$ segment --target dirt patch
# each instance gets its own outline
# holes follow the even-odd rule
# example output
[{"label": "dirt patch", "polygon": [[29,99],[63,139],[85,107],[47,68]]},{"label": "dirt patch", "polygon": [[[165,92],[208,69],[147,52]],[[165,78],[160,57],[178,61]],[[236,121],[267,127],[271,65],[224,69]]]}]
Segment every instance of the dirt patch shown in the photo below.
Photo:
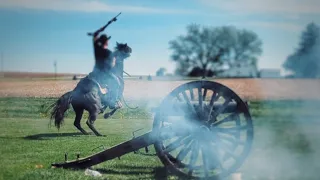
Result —
[{"label": "dirt patch", "polygon": [[24,79],[31,78],[55,78],[55,77],[59,78],[63,77],[66,78],[70,78],[74,76],[74,75],[79,76],[85,76],[85,74],[81,74],[75,73],[76,74],[68,73],[60,73],[54,74],[56,73],[37,72],[2,72],[1,75],[6,78],[26,78]]},{"label": "dirt patch", "polygon": [[[300,79],[296,80],[290,79],[214,79],[213,81],[220,83],[228,87],[237,93],[241,98],[253,100],[254,99],[320,99],[320,80],[304,80]],[[0,97],[58,97],[67,92],[73,90],[73,89],[79,81],[21,81],[0,81]],[[142,99],[159,98],[163,98],[174,89],[180,85],[191,81],[154,81],[132,80],[125,80],[125,87],[124,96],[127,98]]]}]

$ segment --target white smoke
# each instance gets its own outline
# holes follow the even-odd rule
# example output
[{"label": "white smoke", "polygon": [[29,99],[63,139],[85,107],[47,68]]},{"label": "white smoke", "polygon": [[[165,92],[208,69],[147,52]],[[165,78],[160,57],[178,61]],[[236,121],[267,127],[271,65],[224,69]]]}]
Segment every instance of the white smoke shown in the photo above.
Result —
[{"label": "white smoke", "polygon": [[[275,110],[273,115],[260,115],[254,116],[255,124],[255,132],[254,145],[251,154],[239,171],[243,174],[243,179],[279,179],[283,180],[288,179],[318,179],[318,171],[320,167],[320,157],[317,155],[320,154],[320,142],[318,137],[317,128],[319,124],[320,113],[317,113],[317,109],[315,107],[319,106],[319,102],[302,101],[295,104],[289,102],[277,111]],[[268,111],[271,105],[267,103],[260,106],[261,111]]]},{"label": "white smoke", "polygon": [[[317,171],[320,167],[320,157],[316,156],[320,153],[320,143],[318,139],[317,127],[320,114],[316,112],[320,102],[314,101],[300,101],[296,103],[289,101],[280,102],[262,101],[260,107],[254,107],[250,109],[253,116],[254,128],[254,139],[252,149],[248,157],[237,172],[242,174],[243,179],[308,179],[318,179]],[[147,110],[151,110],[159,106],[165,95],[169,94],[173,89],[187,82],[182,82],[142,81],[141,86],[144,83],[151,83],[155,86],[148,85],[148,89],[137,90],[137,93],[130,89],[131,93],[136,93],[141,95],[135,98],[134,102],[143,102]],[[179,124],[179,129],[192,129],[199,126],[182,120]],[[197,137],[206,141],[209,134],[198,133]],[[214,153],[210,153],[208,159],[214,159],[219,158]],[[132,123],[132,126],[137,126],[137,129],[142,126]],[[173,110],[169,105],[167,111]],[[280,108],[272,108],[278,104]],[[177,149],[178,153],[182,149]],[[216,164],[209,164],[212,166]],[[187,108],[185,111],[188,112]]]}]

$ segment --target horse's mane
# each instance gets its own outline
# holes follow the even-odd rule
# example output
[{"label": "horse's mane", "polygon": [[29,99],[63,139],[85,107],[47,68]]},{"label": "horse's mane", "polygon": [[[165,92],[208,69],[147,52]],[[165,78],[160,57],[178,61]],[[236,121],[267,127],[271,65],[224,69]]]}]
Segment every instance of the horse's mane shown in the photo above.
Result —
[{"label": "horse's mane", "polygon": [[117,43],[116,47],[115,48],[116,51],[120,51],[122,47],[123,48],[124,46],[128,46],[124,43]]}]

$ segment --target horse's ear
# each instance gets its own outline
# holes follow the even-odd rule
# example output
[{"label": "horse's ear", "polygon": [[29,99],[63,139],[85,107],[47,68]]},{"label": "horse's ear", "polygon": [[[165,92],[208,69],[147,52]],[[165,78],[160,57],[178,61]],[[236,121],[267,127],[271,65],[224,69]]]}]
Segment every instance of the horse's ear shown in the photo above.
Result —
[{"label": "horse's ear", "polygon": [[125,46],[127,46],[127,43],[125,43]]},{"label": "horse's ear", "polygon": [[116,43],[117,47],[119,44],[117,41]]}]

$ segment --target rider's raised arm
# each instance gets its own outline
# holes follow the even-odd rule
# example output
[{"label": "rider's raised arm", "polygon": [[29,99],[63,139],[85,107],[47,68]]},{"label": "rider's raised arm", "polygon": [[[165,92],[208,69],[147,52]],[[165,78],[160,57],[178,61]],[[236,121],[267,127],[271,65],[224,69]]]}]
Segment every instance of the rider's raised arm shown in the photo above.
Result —
[{"label": "rider's raised arm", "polygon": [[93,33],[93,41],[95,42],[98,38],[99,34],[105,29],[103,28],[101,28],[99,29]]},{"label": "rider's raised arm", "polygon": [[98,35],[102,32],[104,31],[108,24],[104,26],[99,29],[93,33],[93,38],[94,42],[98,39]]}]

